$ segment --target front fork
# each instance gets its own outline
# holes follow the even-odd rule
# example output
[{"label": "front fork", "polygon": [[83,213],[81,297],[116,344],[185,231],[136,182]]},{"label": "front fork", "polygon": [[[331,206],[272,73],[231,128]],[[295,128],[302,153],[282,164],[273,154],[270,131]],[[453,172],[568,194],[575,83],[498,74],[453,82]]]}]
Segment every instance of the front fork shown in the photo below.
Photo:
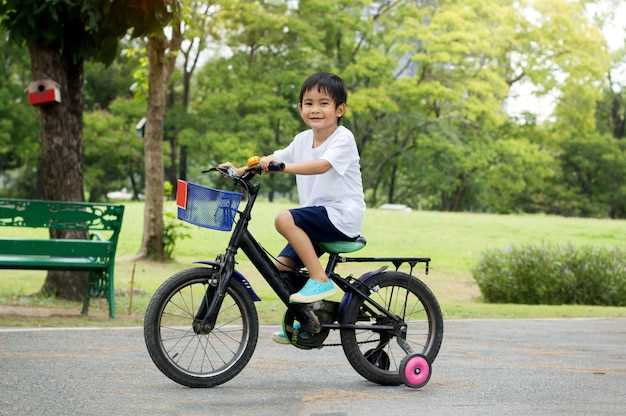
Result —
[{"label": "front fork", "polygon": [[218,258],[219,267],[216,274],[216,279],[211,279],[205,293],[197,313],[194,318],[192,326],[195,334],[207,334],[211,332],[215,326],[218,314],[234,271],[234,252],[228,249],[225,254]]}]

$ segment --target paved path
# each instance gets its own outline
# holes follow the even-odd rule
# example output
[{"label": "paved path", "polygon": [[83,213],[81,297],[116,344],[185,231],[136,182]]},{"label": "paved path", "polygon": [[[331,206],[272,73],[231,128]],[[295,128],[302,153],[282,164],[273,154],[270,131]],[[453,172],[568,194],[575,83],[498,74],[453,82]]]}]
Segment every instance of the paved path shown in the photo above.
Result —
[{"label": "paved path", "polygon": [[0,415],[304,415],[463,415],[626,415],[626,319],[582,320],[488,320],[448,321],[442,350],[434,366],[431,381],[423,390],[415,391],[402,387],[380,387],[361,379],[348,364],[340,347],[308,352],[273,344],[270,339],[274,327],[262,327],[257,349],[247,368],[229,383],[213,389],[189,389],[176,385],[160,373],[150,360],[145,349],[141,329],[88,329],[22,330],[0,329]]}]

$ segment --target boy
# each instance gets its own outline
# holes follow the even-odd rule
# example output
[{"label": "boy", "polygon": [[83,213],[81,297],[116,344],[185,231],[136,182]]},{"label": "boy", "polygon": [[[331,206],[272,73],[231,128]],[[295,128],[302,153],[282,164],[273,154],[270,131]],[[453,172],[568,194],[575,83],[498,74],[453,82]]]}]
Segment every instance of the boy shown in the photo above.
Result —
[{"label": "boy", "polygon": [[339,124],[346,110],[347,93],[342,79],[336,75],[320,71],[306,79],[300,91],[299,112],[304,122],[310,129],[298,134],[286,148],[275,151],[272,155],[261,158],[260,164],[265,171],[272,160],[285,163],[284,172],[296,175],[300,207],[282,212],[276,217],[275,227],[289,242],[279,255],[277,267],[281,270],[298,269],[304,265],[309,272],[309,279],[300,291],[290,296],[290,303],[311,303],[331,296],[337,290],[326,274],[318,258],[321,252],[314,243],[344,240],[353,240],[360,235],[365,207],[358,151],[354,137],[348,129]]}]

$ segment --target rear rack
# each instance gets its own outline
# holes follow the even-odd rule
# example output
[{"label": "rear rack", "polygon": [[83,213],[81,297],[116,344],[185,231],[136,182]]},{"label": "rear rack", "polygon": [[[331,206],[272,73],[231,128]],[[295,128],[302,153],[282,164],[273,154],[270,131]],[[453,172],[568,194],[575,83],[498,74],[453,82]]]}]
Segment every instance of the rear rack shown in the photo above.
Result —
[{"label": "rear rack", "polygon": [[419,263],[425,263],[425,274],[429,274],[429,264],[432,258],[424,257],[344,257],[338,256],[337,263],[360,262],[389,262],[393,264],[397,271],[403,263],[408,263],[411,269],[411,276],[415,266]]}]

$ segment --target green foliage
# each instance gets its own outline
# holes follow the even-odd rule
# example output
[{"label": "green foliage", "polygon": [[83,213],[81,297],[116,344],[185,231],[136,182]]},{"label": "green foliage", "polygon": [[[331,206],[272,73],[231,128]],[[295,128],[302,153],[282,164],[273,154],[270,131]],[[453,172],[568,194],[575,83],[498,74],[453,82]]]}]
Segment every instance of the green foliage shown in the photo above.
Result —
[{"label": "green foliage", "polygon": [[485,166],[480,169],[476,176],[478,206],[487,207],[492,211],[501,213],[520,212],[535,212],[545,209],[546,203],[543,193],[555,175],[554,167],[556,163],[554,156],[544,150],[538,145],[530,142],[524,138],[518,139],[505,139],[495,141],[486,152],[488,155]]},{"label": "green foliage", "polygon": [[145,110],[145,101],[119,98],[112,102],[110,106],[110,112],[99,110],[85,113],[85,127],[84,131],[85,151],[85,187],[88,192],[90,201],[100,201],[106,199],[106,193],[126,187],[131,187],[136,198],[140,191],[139,186],[143,180],[143,141],[136,136],[134,126]]},{"label": "green foliage", "polygon": [[561,143],[560,161],[562,169],[562,175],[561,182],[569,192],[575,194],[574,198],[567,198],[571,201],[564,213],[571,215],[603,217],[623,217],[626,213],[625,208],[626,186],[626,143],[605,135],[593,134],[589,135],[579,135],[568,138]]},{"label": "green foliage", "polygon": [[514,247],[507,250],[489,250],[484,252],[478,264],[473,271],[474,277],[479,286],[484,299],[488,302],[535,304],[575,304],[621,306],[626,305],[626,252],[617,248],[612,249],[589,246],[576,247],[569,245],[563,246],[544,244]]},{"label": "green foliage", "polygon": [[164,251],[166,259],[172,259],[177,242],[184,239],[191,238],[191,234],[187,231],[191,229],[181,221],[177,219],[175,215],[170,212],[166,212],[164,220],[163,237],[162,239],[164,247]]},{"label": "green foliage", "polygon": [[0,184],[0,192],[3,196],[24,197],[37,197],[35,168],[37,163],[39,126],[36,120],[36,112],[27,105],[23,87],[28,84],[30,74],[28,56],[26,52],[8,41],[8,34],[0,29],[0,79],[4,80],[0,84]]},{"label": "green foliage", "polygon": [[162,28],[178,8],[178,2],[174,0],[85,0],[80,2],[72,0],[3,0],[0,4],[0,22],[10,33],[15,40],[60,50],[67,56],[71,56],[74,63],[92,58],[107,63],[112,62],[116,55],[118,41],[133,27],[133,37],[141,36]]},{"label": "green foliage", "polygon": [[174,186],[171,182],[167,181],[164,181],[164,187],[163,185],[164,193],[164,197],[168,197],[171,195],[174,188]]},{"label": "green foliage", "polygon": [[108,66],[98,62],[87,62],[85,66],[85,79],[84,94],[85,106],[86,110],[108,109],[111,102],[117,98],[131,98],[131,88],[133,85],[133,78],[128,75],[140,68],[140,59],[133,54],[126,52],[132,48],[132,43],[129,43],[127,49],[122,50],[113,63]]}]

